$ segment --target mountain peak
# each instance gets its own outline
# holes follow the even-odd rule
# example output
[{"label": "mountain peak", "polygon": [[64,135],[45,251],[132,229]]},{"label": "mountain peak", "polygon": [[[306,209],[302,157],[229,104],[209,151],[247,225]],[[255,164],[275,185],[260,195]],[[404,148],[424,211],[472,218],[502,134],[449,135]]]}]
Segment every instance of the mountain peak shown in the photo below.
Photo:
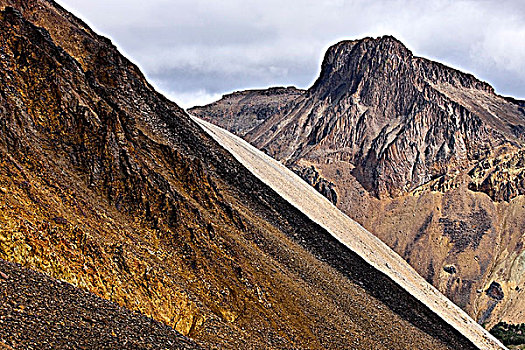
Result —
[{"label": "mountain peak", "polygon": [[490,93],[494,93],[494,89],[487,83],[479,80],[472,75],[424,58],[415,56],[401,41],[390,35],[386,35],[375,38],[367,37],[357,40],[345,40],[331,46],[327,51],[322,64],[321,73],[311,89],[322,93],[324,97],[329,96],[328,92],[338,92],[332,99],[342,97],[339,93],[343,90],[352,94],[359,90],[360,84],[393,86],[409,84],[421,87],[427,83],[434,84],[447,84],[457,87],[478,89]]},{"label": "mountain peak", "polygon": [[[509,262],[524,252],[522,240],[506,241],[504,248],[493,244],[500,237],[521,237],[521,228],[500,228],[500,212],[494,210],[497,201],[509,201],[504,206],[509,218],[523,217],[525,208],[517,198],[524,195],[525,102],[496,95],[491,86],[471,75],[415,55],[394,37],[387,36],[351,41],[343,41],[330,47],[324,59],[320,77],[306,93],[285,98],[263,98],[258,94],[242,100],[225,99],[208,106],[192,110],[193,114],[229,129],[292,169],[348,215],[376,234],[407,260],[427,279],[478,320],[493,325],[505,318],[518,323],[525,322],[525,316],[516,317],[524,303],[494,307],[494,299],[481,292],[487,289],[491,280],[502,281],[501,285],[521,286],[525,278],[512,276],[513,267],[511,262],[495,276],[491,266],[501,260],[501,251]],[[506,300],[522,298],[521,290],[503,287]]]},{"label": "mountain peak", "polygon": [[391,36],[383,36],[376,38],[367,37],[359,40],[345,40],[333,45],[328,49],[323,61],[320,76],[311,89],[312,90],[323,89],[323,85],[329,91],[340,91],[344,90],[353,93],[357,90],[359,84],[364,78],[368,78],[372,72],[376,72],[382,75],[387,72],[396,73],[397,68],[401,65],[406,65],[413,56],[411,51],[398,40]]},{"label": "mountain peak", "polygon": [[327,57],[332,51],[343,50],[351,50],[357,47],[361,48],[363,52],[376,49],[373,53],[379,54],[392,53],[396,52],[411,53],[411,51],[398,39],[391,35],[382,35],[384,36],[372,37],[366,37],[361,39],[351,40],[343,40],[331,46],[327,51]]}]

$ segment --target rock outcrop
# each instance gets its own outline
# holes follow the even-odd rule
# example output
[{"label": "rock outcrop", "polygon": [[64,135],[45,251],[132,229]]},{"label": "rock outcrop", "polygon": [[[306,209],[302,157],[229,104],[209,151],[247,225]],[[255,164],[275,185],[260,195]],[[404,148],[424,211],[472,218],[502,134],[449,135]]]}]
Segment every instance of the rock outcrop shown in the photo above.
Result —
[{"label": "rock outcrop", "polygon": [[335,205],[337,204],[337,193],[335,190],[335,186],[333,183],[326,180],[322,177],[320,175],[313,165],[312,166],[303,168],[299,167],[293,169],[300,177],[313,187]]},{"label": "rock outcrop", "polygon": [[[320,77],[306,93],[278,96],[271,103],[281,105],[268,117],[268,93],[259,91],[246,92],[243,99],[235,99],[227,95],[222,101],[203,108],[193,108],[190,112],[236,132],[275,158],[294,165],[299,159],[317,160],[328,155],[334,159],[350,162],[355,166],[354,175],[364,187],[375,195],[397,195],[415,188],[451,171],[468,167],[470,162],[484,157],[503,144],[515,144],[524,138],[518,131],[525,119],[518,106],[496,95],[488,84],[479,81],[472,76],[415,56],[398,41],[390,36],[377,39],[365,39],[358,41],[345,41],[331,47],[324,58]],[[264,122],[245,124],[247,116],[262,114]],[[238,111],[235,115],[226,113],[228,109]],[[267,98],[256,97],[263,94]]]},{"label": "rock outcrop", "polygon": [[[525,297],[522,293],[525,280],[517,266],[524,252],[524,169],[525,116],[523,101],[497,95],[491,86],[470,75],[414,55],[397,39],[386,36],[352,41],[343,41],[329,48],[322,64],[321,74],[313,86],[299,94],[288,94],[268,100],[269,93],[261,91],[244,92],[245,99],[234,99],[229,95],[211,105],[189,109],[190,113],[237,133],[252,144],[299,173],[308,172],[312,166],[337,194],[337,206],[374,233],[407,260],[423,276],[479,321],[489,308],[488,325],[501,321],[525,322]],[[494,309],[484,293],[475,292],[487,289],[490,280],[501,280],[505,297]],[[265,104],[279,104],[279,109],[259,123],[244,124],[247,117],[265,109]],[[450,274],[443,269],[450,265],[455,265],[458,273]],[[228,115],[227,110],[244,111]]]}]

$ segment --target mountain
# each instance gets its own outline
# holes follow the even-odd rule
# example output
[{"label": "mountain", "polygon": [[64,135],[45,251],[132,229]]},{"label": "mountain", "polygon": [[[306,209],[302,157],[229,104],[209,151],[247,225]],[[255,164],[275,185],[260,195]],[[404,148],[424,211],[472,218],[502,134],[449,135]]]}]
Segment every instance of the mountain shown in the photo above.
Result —
[{"label": "mountain", "polygon": [[491,86],[470,75],[414,55],[398,40],[390,36],[350,41],[343,41],[329,48],[323,61],[320,76],[310,89],[280,88],[235,92],[210,105],[189,109],[191,114],[230,130],[295,171],[347,214],[373,233],[409,262],[419,273],[479,322],[490,326],[502,320],[512,323],[525,323],[524,275],[523,271],[525,215],[525,166],[524,153],[525,131],[525,102],[497,95]]},{"label": "mountain", "polygon": [[[480,325],[470,318],[459,308],[428,283],[398,255],[382,242],[335,207],[332,203],[290,170],[280,163],[227,131],[210,123],[195,118],[198,124],[233,155],[255,175],[317,224],[321,226],[346,248],[355,253],[370,265],[383,273],[400,287],[425,305],[481,348],[491,347],[493,339],[489,337]],[[343,253],[337,245],[331,245],[319,240],[319,237],[311,237],[308,249],[321,253],[321,260],[332,260],[336,267],[348,274],[351,270],[362,277],[361,283],[366,289],[375,291],[382,300],[387,300],[389,305],[409,319],[419,316],[399,303],[404,298],[397,295],[397,288],[384,281],[378,281],[364,270],[355,271],[355,267],[349,269],[344,260],[337,262],[325,254],[339,256]]]},{"label": "mountain", "polygon": [[[131,309],[166,325],[151,325],[152,338],[147,341],[152,347],[166,347],[165,340],[189,338],[206,348],[294,348],[445,349],[502,348],[499,343],[437,293],[435,305],[427,306],[413,287],[409,291],[389,276],[409,272],[377,268],[282,197],[252,173],[175,104],[155,91],[136,66],[123,57],[111,42],[93,32],[87,25],[50,0],[0,0],[0,155],[0,258],[47,274],[50,278],[3,263],[9,287],[1,292],[2,304],[16,305],[16,311],[6,306],[11,322],[8,334],[0,332],[0,343],[20,349],[29,341],[32,347],[48,348],[50,339],[37,338],[21,306],[42,323],[55,325],[42,334],[51,334],[62,321],[66,330],[84,306],[103,323],[114,317],[115,333],[129,326],[128,332],[145,319],[127,324]],[[82,295],[67,284],[63,289],[77,296],[53,295],[57,285],[65,282],[120,305],[123,309],[107,314],[103,301]],[[44,296],[28,306],[33,292]],[[78,338],[78,342],[94,348],[96,343]],[[362,237],[372,238],[365,230],[355,228]],[[56,304],[48,311],[37,306]],[[21,295],[19,286],[30,288]],[[55,343],[58,348],[72,346]],[[384,254],[393,255],[383,247]]]}]

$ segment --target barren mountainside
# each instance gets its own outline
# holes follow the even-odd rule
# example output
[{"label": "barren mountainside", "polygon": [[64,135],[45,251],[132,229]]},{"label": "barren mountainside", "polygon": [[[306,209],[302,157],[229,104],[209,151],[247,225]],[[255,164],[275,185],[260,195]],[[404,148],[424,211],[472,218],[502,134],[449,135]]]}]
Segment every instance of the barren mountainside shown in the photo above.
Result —
[{"label": "barren mountainside", "polygon": [[[431,286],[397,254],[385,244],[339,210],[326,198],[296,174],[279,162],[265,154],[240,138],[217,126],[194,117],[198,124],[202,126],[205,131],[222,145],[255,175],[312,220],[322,227],[347,248],[356,253],[373,267],[382,272],[415,297],[470,339],[481,349],[490,348],[495,340],[478,324],[456,305]],[[385,298],[391,300],[394,291],[391,287],[382,290]],[[326,247],[322,250],[333,252],[336,250],[331,247]],[[370,284],[368,276],[365,283]]]},{"label": "barren mountainside", "polygon": [[[50,0],[0,0],[0,258],[44,273],[109,300],[125,308],[108,317],[124,317],[131,310],[147,315],[207,348],[243,348],[465,349],[476,348],[473,343],[429,308],[344,245],[265,185],[208,135],[179,107],[153,90],[137,67],[123,57],[109,40],[92,32],[85,24]],[[2,310],[8,310],[12,328],[20,337],[0,332],[0,342],[15,349],[23,349],[28,340],[33,347],[46,348],[47,336],[31,333],[26,323],[29,315],[5,305],[19,304],[44,322],[60,322],[61,315],[25,305],[10,279],[1,295]],[[68,301],[49,292],[57,282],[7,264],[5,274],[20,276],[19,284],[46,291],[37,302],[59,304]],[[151,342],[163,342],[167,333],[181,340],[175,333],[167,330]],[[491,341],[492,349],[499,345]]]},{"label": "barren mountainside", "polygon": [[[424,277],[480,322],[490,326],[501,320],[517,323],[525,321],[524,300],[525,279],[522,273],[524,218],[525,165],[523,155],[525,120],[524,102],[496,95],[491,86],[470,75],[414,55],[400,42],[391,36],[339,42],[329,48],[325,56],[319,78],[309,89],[279,88],[237,92],[209,105],[190,109],[190,113],[234,132],[298,173],[346,213],[380,238],[402,256]],[[503,298],[494,298],[489,289],[493,282],[501,287]]]}]

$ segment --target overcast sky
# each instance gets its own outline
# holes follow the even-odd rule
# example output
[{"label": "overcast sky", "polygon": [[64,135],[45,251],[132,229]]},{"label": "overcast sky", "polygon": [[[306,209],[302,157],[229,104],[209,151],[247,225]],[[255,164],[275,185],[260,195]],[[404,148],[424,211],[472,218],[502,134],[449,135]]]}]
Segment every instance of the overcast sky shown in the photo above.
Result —
[{"label": "overcast sky", "polygon": [[317,77],[324,52],[328,46],[340,40],[391,34],[401,40],[417,55],[433,59],[471,73],[493,85],[498,93],[525,99],[525,2],[521,0],[480,0],[472,1],[450,0],[417,1],[413,0],[353,0],[267,0],[261,1],[229,0],[58,0],[60,4],[83,19],[96,31],[111,38],[125,55],[140,66],[150,81],[163,93],[184,107],[211,102],[225,93],[240,89],[285,85],[307,88]]}]

